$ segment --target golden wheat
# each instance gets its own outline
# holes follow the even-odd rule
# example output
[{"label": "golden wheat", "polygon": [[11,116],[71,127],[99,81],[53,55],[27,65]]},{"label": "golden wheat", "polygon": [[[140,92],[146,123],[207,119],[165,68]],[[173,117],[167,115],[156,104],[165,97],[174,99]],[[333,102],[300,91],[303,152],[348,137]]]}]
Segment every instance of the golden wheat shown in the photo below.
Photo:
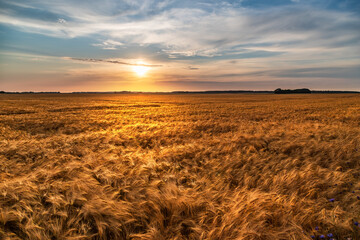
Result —
[{"label": "golden wheat", "polygon": [[200,95],[108,94],[9,95],[1,94],[0,102],[0,238],[5,239],[233,239],[310,239],[313,234],[317,240],[322,235],[333,234],[334,239],[360,239],[360,227],[355,225],[360,219],[360,95],[337,95],[256,95],[236,94]]}]

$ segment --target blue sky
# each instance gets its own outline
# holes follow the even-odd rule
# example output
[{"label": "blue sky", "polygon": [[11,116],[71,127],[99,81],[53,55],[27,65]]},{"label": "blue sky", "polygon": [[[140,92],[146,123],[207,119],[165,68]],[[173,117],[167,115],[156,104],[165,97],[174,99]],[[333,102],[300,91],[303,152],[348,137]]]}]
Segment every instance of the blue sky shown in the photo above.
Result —
[{"label": "blue sky", "polygon": [[[120,91],[124,90],[139,91],[216,90],[252,89],[257,90],[272,90],[276,88],[292,88],[307,87],[313,89],[348,90],[360,90],[360,1],[350,0],[337,1],[333,0],[232,0],[224,1],[208,0],[192,1],[160,0],[120,0],[88,1],[0,0],[0,90],[11,91]],[[139,75],[139,69],[144,73]]]}]

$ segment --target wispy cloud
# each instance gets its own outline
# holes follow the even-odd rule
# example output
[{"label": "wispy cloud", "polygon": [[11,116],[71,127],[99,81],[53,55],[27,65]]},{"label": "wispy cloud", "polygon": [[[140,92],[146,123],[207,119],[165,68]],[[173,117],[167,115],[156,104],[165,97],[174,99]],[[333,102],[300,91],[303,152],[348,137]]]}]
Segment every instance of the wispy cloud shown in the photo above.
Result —
[{"label": "wispy cloud", "polygon": [[193,70],[198,70],[201,68],[189,66],[184,69]]},{"label": "wispy cloud", "polygon": [[133,63],[127,62],[111,59],[103,59],[85,58],[79,58],[67,57],[63,57],[63,59],[70,60],[78,61],[82,62],[97,63],[106,63],[117,64],[133,66],[138,66],[155,67],[161,67],[162,65],[149,64],[139,63]]},{"label": "wispy cloud", "polygon": [[103,43],[92,44],[93,46],[100,47],[103,49],[110,50],[114,50],[118,48],[119,46],[123,46],[124,44],[118,41],[113,40],[109,39],[108,40],[101,42]]},{"label": "wispy cloud", "polygon": [[[242,49],[246,49],[246,44],[266,43],[274,47],[282,48],[282,50],[292,52],[291,43],[299,49],[306,49],[320,45],[324,48],[330,48],[334,46],[355,46],[359,43],[360,33],[354,29],[360,29],[360,20],[359,15],[341,11],[318,9],[302,4],[295,6],[286,6],[270,9],[248,9],[227,4],[223,5],[209,1],[207,5],[191,4],[174,5],[171,1],[113,1],[109,0],[100,5],[92,2],[85,5],[80,2],[44,2],[39,9],[36,1],[29,0],[26,6],[36,9],[58,17],[53,22],[30,17],[20,13],[25,10],[6,11],[0,14],[0,22],[18,27],[25,31],[33,32],[58,37],[75,37],[101,33],[104,36],[108,36],[108,40],[93,44],[93,46],[110,50],[126,44],[160,44],[164,52],[172,58],[177,58],[181,56],[206,56],[210,57],[222,55],[233,50],[234,46],[244,45]],[[18,3],[8,2],[7,6]],[[25,8],[23,3],[19,8]]]},{"label": "wispy cloud", "polygon": [[67,22],[65,19],[61,18],[60,18],[56,21],[61,24],[66,24]]}]

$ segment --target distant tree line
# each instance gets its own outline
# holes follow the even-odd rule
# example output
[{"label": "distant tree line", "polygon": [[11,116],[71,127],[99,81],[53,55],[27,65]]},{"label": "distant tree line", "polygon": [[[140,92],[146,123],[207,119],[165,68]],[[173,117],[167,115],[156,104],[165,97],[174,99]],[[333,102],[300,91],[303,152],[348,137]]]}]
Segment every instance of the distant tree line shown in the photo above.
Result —
[{"label": "distant tree line", "polygon": [[322,93],[326,94],[330,93],[334,94],[335,93],[341,93],[339,94],[344,93],[360,93],[359,91],[338,91],[322,90],[313,90],[310,92],[315,93]]},{"label": "distant tree line", "polygon": [[311,93],[311,91],[310,90],[306,88],[298,89],[284,89],[278,88],[273,92],[276,94],[287,94],[302,93],[302,94],[305,93]]},{"label": "distant tree line", "polygon": [[35,92],[31,91],[19,92],[12,92],[0,91],[0,94],[58,94],[62,92]]},{"label": "distant tree line", "polygon": [[263,91],[245,90],[214,90],[210,91],[174,91],[170,93],[175,94],[225,94],[231,93],[235,94],[240,93],[271,93],[274,91]]}]

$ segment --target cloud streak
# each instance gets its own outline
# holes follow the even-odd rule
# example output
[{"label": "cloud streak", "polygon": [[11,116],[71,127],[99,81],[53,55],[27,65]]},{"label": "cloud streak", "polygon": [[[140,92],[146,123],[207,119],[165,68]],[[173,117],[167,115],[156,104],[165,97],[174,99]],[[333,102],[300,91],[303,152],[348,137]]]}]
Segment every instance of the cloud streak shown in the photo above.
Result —
[{"label": "cloud streak", "polygon": [[107,59],[103,59],[85,58],[81,58],[67,57],[63,57],[63,59],[70,60],[78,61],[82,62],[95,63],[107,63],[124,65],[135,66],[155,67],[162,67],[162,65],[151,64],[137,63],[133,63],[116,60]]},{"label": "cloud streak", "polygon": [[[119,1],[105,1],[104,7],[93,3],[86,5],[80,1],[75,3],[71,1],[53,2],[44,2],[42,8],[36,8],[36,1],[29,0],[27,5],[34,12],[34,8],[44,15],[54,16],[52,22],[50,16],[44,19],[32,18],[21,13],[27,11],[18,6],[16,10],[4,11],[0,16],[0,22],[18,27],[22,30],[56,37],[69,38],[92,35],[100,33],[109,38],[101,43],[94,43],[93,46],[109,49],[114,49],[125,44],[160,44],[163,52],[174,58],[181,56],[205,56],[210,57],[222,55],[226,52],[246,50],[246,46],[255,43],[281,47],[283,51],[293,52],[293,46],[306,49],[320,45],[324,48],[330,48],[336,46],[355,46],[359,44],[360,34],[354,29],[360,29],[360,20],[359,15],[346,12],[314,8],[304,4],[299,4],[274,8],[269,11],[265,9],[255,9],[239,7],[234,8],[231,4],[223,5],[209,1],[205,7],[195,4],[185,4],[171,8],[171,1],[145,1],[150,3]],[[233,49],[239,45],[245,45],[239,49]],[[11,2],[6,6],[11,6]]]}]

